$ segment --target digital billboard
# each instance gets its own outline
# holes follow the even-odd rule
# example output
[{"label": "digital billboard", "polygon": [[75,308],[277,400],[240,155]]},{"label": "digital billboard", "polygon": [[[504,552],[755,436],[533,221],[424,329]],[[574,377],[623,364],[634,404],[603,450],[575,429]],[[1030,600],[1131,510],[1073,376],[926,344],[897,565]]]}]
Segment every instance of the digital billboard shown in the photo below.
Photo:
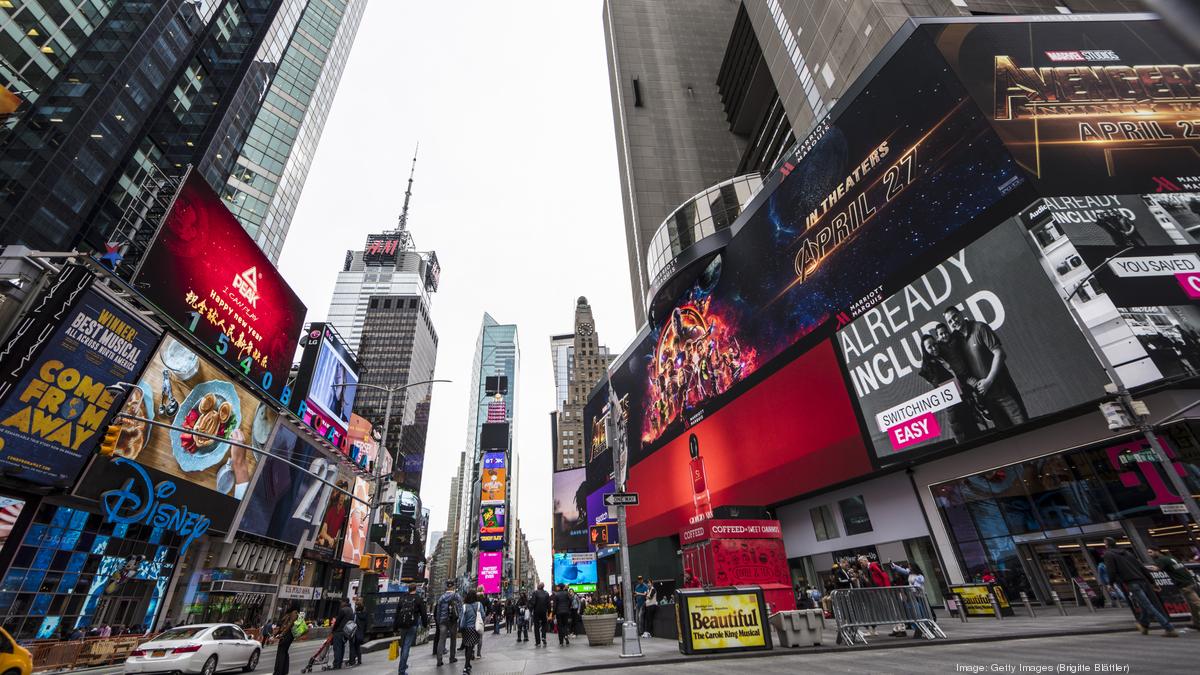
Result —
[{"label": "digital billboard", "polygon": [[[375,438],[375,432],[371,422],[356,414],[351,414],[347,432],[347,443],[342,449],[355,465],[367,470],[374,461],[378,450],[378,442]],[[384,470],[385,475],[389,472]]]},{"label": "digital billboard", "polygon": [[147,325],[102,297],[98,292],[81,288],[73,304],[60,306],[58,326],[48,321],[42,329],[49,337],[24,353],[20,363],[14,364],[24,372],[0,405],[0,464],[7,476],[39,485],[70,486],[104,434],[102,425],[116,398],[106,387],[134,379],[146,363],[157,337]]},{"label": "digital billboard", "polygon": [[1194,105],[1200,97],[1200,65],[1194,52],[1174,37],[1163,21],[1148,15],[1110,19],[982,22],[923,25],[991,125],[1044,196],[1142,193],[1146,192],[1199,190],[1200,133]]},{"label": "digital billboard", "polygon": [[321,476],[325,482],[334,483],[338,477],[338,465],[326,458],[318,448],[301,439],[293,428],[281,422],[277,426],[269,451],[250,496],[238,528],[241,531],[296,545],[321,524],[327,501],[321,499],[327,485],[313,475]]},{"label": "digital billboard", "polygon": [[503,534],[506,520],[506,507],[503,505],[486,505],[481,507],[480,518],[480,533]]},{"label": "digital billboard", "polygon": [[479,552],[478,567],[478,581],[485,594],[497,594],[501,592],[503,563],[503,552]]},{"label": "digital billboard", "polygon": [[244,497],[259,460],[255,452],[233,444],[188,433],[192,431],[264,449],[278,416],[270,406],[252,394],[232,377],[174,337],[166,335],[125,402],[123,412],[173,425],[183,431],[127,420],[121,422],[122,432],[118,439],[116,453],[149,467],[239,500]]},{"label": "digital billboard", "polygon": [[1090,195],[1046,198],[1030,206],[1020,215],[1046,274],[1070,302],[1128,387],[1200,374],[1200,308],[1189,289],[1199,276],[1194,269],[1200,269],[1200,250],[1190,209],[1165,209],[1153,195]]},{"label": "digital billboard", "polygon": [[[642,439],[641,453],[649,452],[751,385],[759,370],[778,368],[796,343],[833,319],[855,315],[887,296],[1001,219],[1033,200],[1020,169],[961,84],[947,69],[932,41],[922,35],[904,42],[876,74],[857,83],[829,117],[821,121],[769,180],[741,218],[731,241],[651,325],[649,349],[635,351],[626,367],[643,375],[630,410],[641,403],[640,425],[629,433]],[[631,457],[637,462],[638,449],[631,446]]]},{"label": "digital billboard", "polygon": [[489,504],[504,503],[506,498],[506,456],[504,452],[492,453],[483,454],[481,478],[481,504]]},{"label": "digital billboard", "polygon": [[334,485],[323,485],[321,495],[326,505],[318,528],[314,537],[310,548],[318,556],[325,559],[332,559],[340,555],[339,545],[342,541],[351,508],[350,491],[353,485],[353,475],[346,468],[339,468]]},{"label": "digital billboard", "polygon": [[344,451],[348,444],[346,437],[350,424],[359,376],[357,363],[353,355],[331,324],[311,323],[306,333],[306,342],[294,388],[292,409],[311,427]]},{"label": "digital billboard", "polygon": [[152,245],[145,254],[135,280],[144,296],[184,329],[193,333],[219,357],[236,367],[250,380],[288,405],[291,393],[285,393],[289,371],[302,329],[306,308],[275,267],[199,174],[193,171],[188,174]]},{"label": "digital billboard", "polygon": [[553,576],[555,584],[566,584],[570,586],[598,583],[596,557],[594,553],[563,553],[555,552],[553,556]]},{"label": "digital billboard", "polygon": [[350,502],[349,513],[342,545],[341,562],[358,565],[366,547],[370,516],[371,486],[368,480],[356,476],[353,486],[353,492],[355,499]]},{"label": "digital billboard", "polygon": [[609,518],[607,508],[603,501],[604,495],[616,492],[614,482],[610,480],[602,486],[589,494],[586,501],[586,509],[588,532],[588,551],[594,552],[619,543],[616,534],[616,518]]},{"label": "digital billboard", "polygon": [[965,443],[1101,397],[1107,377],[1067,311],[1057,290],[1045,277],[1020,222],[1011,218],[839,330],[836,340],[876,456],[884,460],[916,450]]},{"label": "digital billboard", "polygon": [[640,505],[627,510],[629,542],[634,545],[653,538],[674,535],[690,525],[712,517],[713,509],[722,505],[767,505],[870,473],[872,468],[836,353],[830,341],[826,339],[790,363],[633,466],[625,491],[639,493]]},{"label": "digital billboard", "polygon": [[582,551],[588,550],[587,535],[587,506],[586,469],[578,468],[554,473],[552,478],[553,500],[553,549],[559,552]]}]

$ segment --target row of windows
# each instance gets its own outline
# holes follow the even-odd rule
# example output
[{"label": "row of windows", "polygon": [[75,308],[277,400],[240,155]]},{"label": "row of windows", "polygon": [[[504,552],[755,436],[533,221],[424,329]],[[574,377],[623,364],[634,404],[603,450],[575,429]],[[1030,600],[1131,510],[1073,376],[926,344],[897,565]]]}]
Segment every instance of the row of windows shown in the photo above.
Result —
[{"label": "row of windows", "polygon": [[[871,532],[873,529],[863,496],[860,495],[839,500],[837,506],[846,537]],[[832,504],[825,504],[810,509],[810,517],[813,525],[816,541],[824,541],[841,537],[837,520],[834,515]]]}]

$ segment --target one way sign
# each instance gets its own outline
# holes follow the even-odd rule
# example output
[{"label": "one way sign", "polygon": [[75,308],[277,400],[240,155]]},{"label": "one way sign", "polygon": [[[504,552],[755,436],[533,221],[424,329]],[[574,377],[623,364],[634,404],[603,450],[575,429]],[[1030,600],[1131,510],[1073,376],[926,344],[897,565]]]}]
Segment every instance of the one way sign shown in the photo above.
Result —
[{"label": "one way sign", "polygon": [[639,503],[639,497],[638,493],[610,493],[603,495],[604,505],[611,506],[623,505],[626,506],[637,506]]}]

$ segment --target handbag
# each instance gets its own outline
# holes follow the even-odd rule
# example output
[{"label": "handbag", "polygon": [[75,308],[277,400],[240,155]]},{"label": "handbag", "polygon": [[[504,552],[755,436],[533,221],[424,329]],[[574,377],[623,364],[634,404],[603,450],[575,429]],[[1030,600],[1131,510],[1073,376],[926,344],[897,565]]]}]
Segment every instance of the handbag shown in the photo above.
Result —
[{"label": "handbag", "polygon": [[474,626],[475,630],[481,634],[484,632],[485,628],[482,613],[482,608],[480,604],[476,603],[476,610]]},{"label": "handbag", "polygon": [[389,646],[388,653],[388,660],[394,660],[398,659],[400,651],[399,644],[399,640],[392,640]]},{"label": "handbag", "polygon": [[293,623],[291,630],[293,637],[297,639],[308,633],[308,626],[303,612],[300,612]]}]

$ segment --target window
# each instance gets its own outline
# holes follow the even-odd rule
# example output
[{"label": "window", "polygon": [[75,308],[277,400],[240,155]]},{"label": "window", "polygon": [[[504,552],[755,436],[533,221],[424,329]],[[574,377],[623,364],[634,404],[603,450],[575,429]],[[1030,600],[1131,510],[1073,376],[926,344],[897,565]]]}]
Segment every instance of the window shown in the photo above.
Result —
[{"label": "window", "polygon": [[838,504],[845,530],[847,536],[869,532],[873,530],[863,496],[860,495],[840,500]]},{"label": "window", "polygon": [[823,541],[839,537],[840,536],[831,509],[829,505],[823,505],[809,510],[810,512],[817,541]]}]

